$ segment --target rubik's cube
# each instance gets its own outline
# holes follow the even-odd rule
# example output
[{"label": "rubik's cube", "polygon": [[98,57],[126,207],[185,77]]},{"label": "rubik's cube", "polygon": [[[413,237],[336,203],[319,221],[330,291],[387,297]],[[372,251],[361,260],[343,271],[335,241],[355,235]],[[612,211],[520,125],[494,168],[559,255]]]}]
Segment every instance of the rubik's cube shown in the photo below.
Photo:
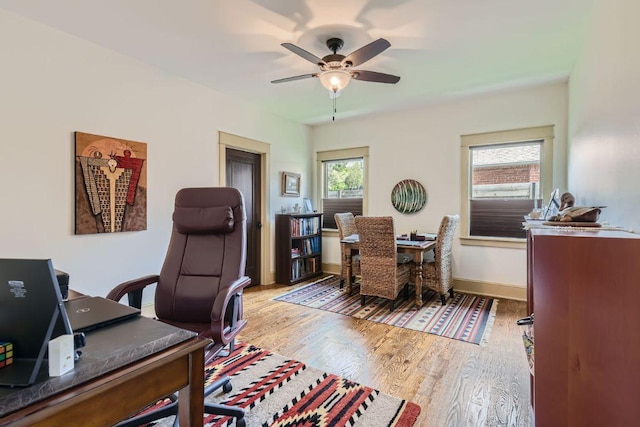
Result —
[{"label": "rubik's cube", "polygon": [[9,342],[4,342],[0,341],[0,368],[7,366],[13,363],[13,344]]}]

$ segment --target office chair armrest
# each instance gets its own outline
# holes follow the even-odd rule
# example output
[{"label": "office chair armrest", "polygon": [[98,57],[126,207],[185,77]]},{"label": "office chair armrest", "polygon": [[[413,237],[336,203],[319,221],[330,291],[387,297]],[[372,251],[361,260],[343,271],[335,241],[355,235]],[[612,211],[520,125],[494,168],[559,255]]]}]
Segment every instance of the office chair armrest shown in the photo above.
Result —
[{"label": "office chair armrest", "polygon": [[159,275],[148,275],[125,282],[118,285],[109,292],[106,298],[116,301],[118,301],[125,295],[129,295],[129,305],[141,309],[142,292],[145,287],[151,284],[157,283],[159,279]]},{"label": "office chair armrest", "polygon": [[[220,342],[226,345],[230,342],[245,325],[247,322],[241,319],[242,313],[242,304],[241,297],[243,289],[251,283],[250,277],[243,276],[229,285],[224,292],[219,293],[214,302],[211,312],[211,331],[212,337],[215,342]],[[231,302],[232,306],[232,318],[229,324],[225,325],[225,315],[228,311],[228,307]]]}]

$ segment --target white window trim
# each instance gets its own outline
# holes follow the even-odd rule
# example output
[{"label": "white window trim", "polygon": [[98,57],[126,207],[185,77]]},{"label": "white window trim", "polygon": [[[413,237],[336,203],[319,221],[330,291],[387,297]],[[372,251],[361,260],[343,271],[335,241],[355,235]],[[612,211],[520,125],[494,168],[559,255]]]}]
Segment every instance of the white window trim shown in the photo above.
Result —
[{"label": "white window trim", "polygon": [[[340,160],[352,158],[363,158],[363,186],[364,186],[362,203],[363,215],[367,215],[368,211],[367,205],[368,195],[369,156],[369,147],[354,147],[356,148],[339,149],[335,150],[321,151],[316,152],[316,171],[317,175],[316,184],[316,205],[320,207],[323,196],[324,172],[322,161]],[[323,232],[338,234],[338,230],[328,229],[323,229]]]},{"label": "white window trim", "polygon": [[511,248],[526,248],[526,239],[471,236],[469,234],[469,218],[470,172],[469,167],[470,163],[471,147],[496,145],[531,141],[542,140],[540,183],[541,196],[550,194],[553,183],[553,153],[554,125],[466,135],[461,135],[461,211],[460,242],[464,245],[487,246]]}]

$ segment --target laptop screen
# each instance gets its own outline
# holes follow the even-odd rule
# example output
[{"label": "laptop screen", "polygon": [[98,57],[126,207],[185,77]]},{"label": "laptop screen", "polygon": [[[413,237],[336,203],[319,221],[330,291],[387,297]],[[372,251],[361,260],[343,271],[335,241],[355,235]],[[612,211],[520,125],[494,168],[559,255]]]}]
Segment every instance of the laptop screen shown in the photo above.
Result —
[{"label": "laptop screen", "polygon": [[63,334],[71,333],[70,325],[62,305],[62,298],[52,265],[51,260],[19,259],[0,259],[0,339],[14,343],[14,358],[37,358],[56,309],[62,310],[49,340]]},{"label": "laptop screen", "polygon": [[[33,362],[33,368],[26,367],[26,371],[37,371],[45,358],[49,340],[64,334],[72,334],[71,328],[62,303],[61,295],[51,260],[21,259],[0,259],[0,341],[13,342],[15,369],[23,361]],[[0,369],[0,384],[24,384],[24,378],[8,381],[1,380],[13,371],[10,366]],[[35,376],[29,375],[28,383],[34,382]]]}]

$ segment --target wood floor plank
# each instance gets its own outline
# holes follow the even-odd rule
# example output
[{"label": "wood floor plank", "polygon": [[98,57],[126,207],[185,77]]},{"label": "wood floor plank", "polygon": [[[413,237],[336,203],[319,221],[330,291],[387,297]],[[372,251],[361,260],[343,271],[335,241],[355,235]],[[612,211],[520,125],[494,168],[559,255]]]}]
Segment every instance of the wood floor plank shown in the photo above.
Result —
[{"label": "wood floor plank", "polygon": [[300,286],[274,285],[251,287],[244,293],[244,317],[249,323],[238,338],[244,341],[303,362],[309,365],[348,378],[381,391],[419,404],[422,409],[416,425],[420,427],[499,426],[528,427],[531,417],[528,367],[516,320],[526,315],[526,303],[501,299],[489,343],[486,347],[319,310],[272,300],[277,296]]}]

